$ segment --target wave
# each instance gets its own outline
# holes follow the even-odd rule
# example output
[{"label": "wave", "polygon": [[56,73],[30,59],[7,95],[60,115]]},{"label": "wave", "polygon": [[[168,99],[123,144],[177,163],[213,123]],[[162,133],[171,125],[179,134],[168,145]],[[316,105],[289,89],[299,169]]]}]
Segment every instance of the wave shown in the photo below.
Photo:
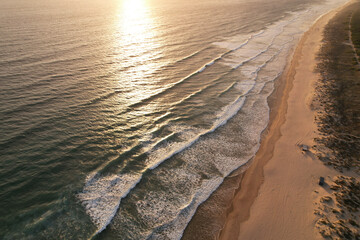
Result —
[{"label": "wave", "polygon": [[236,47],[224,53],[210,61],[192,73],[176,82],[166,86],[161,91],[154,95],[152,95],[140,101],[129,106],[130,110],[132,110],[132,108],[137,108],[146,105],[146,104],[155,100],[163,96],[169,91],[179,86],[198,74],[202,73],[204,71],[215,63],[219,61],[229,54],[238,50],[247,45],[251,40],[257,36],[261,35],[265,31],[260,31],[248,37],[243,43],[242,43]]},{"label": "wave", "polygon": [[[270,44],[264,45],[269,41],[263,41],[264,49],[247,58],[241,58],[240,64],[238,60],[232,71],[237,69],[246,70],[240,68],[256,59],[262,62],[254,66],[249,65],[247,79],[240,82],[234,81],[224,90],[218,95],[220,96],[235,88],[241,88],[242,94],[230,104],[223,108],[221,112],[216,115],[216,119],[211,127],[205,130],[197,129],[191,129],[189,134],[186,139],[177,145],[168,146],[162,149],[162,146],[167,143],[168,138],[174,137],[177,133],[172,134],[162,139],[150,147],[147,153],[149,157],[146,163],[146,167],[142,172],[125,175],[124,173],[114,174],[107,174],[106,171],[96,171],[86,181],[83,191],[78,196],[92,220],[98,227],[96,234],[105,229],[107,225],[111,222],[119,208],[121,200],[129,194],[133,188],[142,181],[145,173],[148,174],[159,169],[160,165],[173,156],[192,146],[202,138],[225,124],[240,111],[246,101],[248,93],[257,88],[257,91],[262,91],[267,83],[272,82],[281,75],[283,68],[279,67],[277,72],[272,78],[268,78],[262,82],[257,83],[260,71],[263,69],[283,52],[286,44],[286,50],[289,51],[290,45],[295,39],[292,35],[285,41],[280,42],[280,46],[274,46],[276,38],[285,32],[283,29],[298,18],[294,18],[286,24],[283,22],[279,25],[275,26],[276,31],[270,33]],[[211,187],[202,186],[198,192],[196,192],[191,201],[184,201],[181,209],[174,210],[176,213],[175,219],[170,222],[157,224],[157,230],[183,217],[181,212],[187,212],[184,222],[188,222],[191,217],[195,212],[196,207],[208,198],[208,197],[221,183],[226,175],[232,171],[228,169],[225,171],[218,171],[222,174],[211,183]],[[218,61],[227,57],[246,46],[254,39],[261,40],[257,38],[268,33],[264,30],[253,35],[240,45],[232,49],[212,60],[193,73],[173,84],[169,85],[162,91],[131,106],[132,108],[141,106],[146,103],[152,101],[161,96],[174,87],[186,81],[193,76],[204,71]],[[178,104],[202,92],[207,86],[192,93],[177,103]],[[172,233],[177,234],[175,238],[180,238],[184,229],[183,228]],[[259,137],[262,130],[257,129],[255,138]],[[266,56],[264,53],[268,51],[273,48],[272,54]],[[245,162],[241,162],[238,166],[232,166],[232,170],[240,166]],[[164,118],[171,113],[166,113],[158,119]],[[155,237],[156,229],[149,238]],[[189,214],[190,205],[194,207]],[[257,150],[258,142],[254,149]],[[142,204],[147,204],[145,203],[139,203],[141,208]],[[266,96],[262,100],[266,101]],[[262,59],[258,59],[261,55]],[[263,121],[267,121],[266,117]],[[121,189],[117,186],[121,185]]]},{"label": "wave", "polygon": [[192,53],[187,56],[186,56],[179,60],[174,63],[173,66],[175,66],[185,61],[193,58],[198,55],[204,51],[208,50],[209,49],[211,48],[209,47],[205,47],[207,48],[204,48],[200,50],[196,51]]},{"label": "wave", "polygon": [[105,229],[115,215],[123,197],[125,197],[137,184],[141,179],[138,175],[132,174],[120,174],[118,175],[104,176],[100,178],[96,175],[92,176],[87,180],[82,192],[77,194],[77,196],[81,201],[86,211],[97,226],[97,230],[95,235],[99,233]]},{"label": "wave", "polygon": [[[246,156],[228,161],[227,162],[223,155],[220,159],[222,165],[231,166],[230,168],[220,169],[221,175],[216,177],[216,176],[209,180],[204,180],[200,187],[196,190],[195,194],[191,196],[191,201],[187,200],[185,204],[180,207],[175,207],[170,211],[172,214],[162,212],[158,211],[163,208],[158,208],[159,204],[169,206],[165,209],[173,208],[173,204],[163,203],[158,203],[164,201],[161,198],[154,203],[149,202],[143,203],[144,208],[141,212],[138,210],[143,215],[147,222],[155,221],[159,221],[157,216],[163,216],[164,220],[154,229],[152,233],[148,235],[146,239],[157,239],[161,238],[176,239],[180,239],[188,223],[195,213],[198,206],[208,199],[211,194],[218,188],[223,181],[225,176],[230,175],[233,170],[245,164],[248,160]],[[257,145],[253,146],[253,150],[254,154],[258,148],[259,144],[257,141]],[[191,174],[192,170],[186,169],[187,174]],[[176,172],[171,174],[178,177],[180,174]],[[167,200],[174,198],[171,193]],[[226,144],[221,137],[221,144]],[[148,204],[156,209],[149,209]],[[265,117],[265,122],[269,121]],[[264,128],[266,124],[265,124],[261,127]],[[275,78],[279,76],[279,74],[275,76]],[[266,111],[270,111],[267,107]],[[214,139],[219,137],[214,136]],[[177,200],[180,197],[176,196]],[[149,218],[145,216],[150,215]],[[211,142],[207,143],[211,145]],[[207,159],[209,156],[205,156]],[[150,211],[156,211],[154,212],[149,212]]]},{"label": "wave", "polygon": [[[182,236],[185,229],[183,226],[176,226],[180,221],[181,225],[186,225],[189,221],[194,215],[198,206],[207,200],[212,193],[220,186],[223,181],[223,177],[218,177],[211,180],[204,181],[200,188],[204,190],[202,192],[198,192],[192,197],[190,202],[189,202],[184,206],[180,209],[177,208],[172,221],[169,221],[158,226],[154,230],[146,239],[160,239],[164,236],[160,233],[160,234],[156,233],[161,231],[164,227],[172,227],[171,231],[167,231],[167,237],[170,239],[180,239]],[[241,162],[238,167],[245,163]],[[201,194],[205,192],[207,194]]]},{"label": "wave", "polygon": [[102,101],[110,98],[114,96],[123,92],[122,90],[115,90],[113,91],[108,93],[101,96],[97,97],[82,105],[83,106],[94,105],[92,104],[98,103]]},{"label": "wave", "polygon": [[[168,136],[154,144],[146,155],[150,156],[146,168],[143,173],[132,175],[127,175],[122,173],[118,174],[106,175],[105,169],[109,169],[109,167],[118,162],[120,158],[107,163],[88,177],[84,188],[82,192],[78,194],[78,198],[80,199],[89,215],[98,227],[96,234],[104,230],[114,216],[118,209],[122,198],[126,197],[130,192],[141,180],[144,173],[155,169],[166,160],[188,148],[197,142],[202,137],[213,132],[218,128],[222,126],[240,110],[246,99],[245,95],[241,95],[219,113],[211,128],[201,132],[181,143],[169,149],[169,146],[164,149],[166,151],[159,151],[162,145],[167,142],[168,138],[175,135]],[[176,86],[195,74],[201,72],[228,54],[240,49],[247,44],[255,36],[263,34],[263,31],[253,35],[249,39],[239,46],[213,60],[194,73],[172,85],[171,87]],[[140,103],[137,103],[131,106],[132,108],[137,107],[147,101],[153,100],[160,95],[165,93],[168,88],[166,90],[150,97]],[[124,182],[121,188],[117,188],[116,184],[111,184],[112,179],[117,179]],[[188,99],[204,90],[201,89],[184,99]]]},{"label": "wave", "polygon": [[[140,107],[154,100],[163,96],[168,91],[179,85],[194,76],[204,71],[208,67],[212,66],[216,62],[222,59],[224,56],[240,49],[249,43],[250,40],[257,36],[261,35],[265,31],[261,31],[254,34],[247,38],[247,40],[242,43],[238,46],[231,50],[224,53],[218,57],[209,62],[202,67],[197,70],[184,78],[173,84],[167,87],[163,90],[158,93],[140,101],[140,102],[131,105],[124,111],[121,113],[126,113],[133,110],[133,108]],[[91,100],[89,102],[75,106],[71,106],[74,108],[89,106],[95,103],[98,103],[111,97],[121,92],[120,90],[117,90]],[[52,83],[52,78],[65,77],[70,77],[74,74],[66,74],[62,76],[55,75],[51,77],[51,79],[45,79],[34,83],[24,87],[25,88],[31,88],[49,84]],[[26,109],[27,105],[22,105],[15,109],[10,110],[5,112],[6,115],[22,111]],[[54,101],[57,97],[53,97],[37,103],[28,104],[28,108],[29,107],[35,106],[39,104],[45,104],[53,99]],[[201,52],[202,50],[188,56],[190,58]]]},{"label": "wave", "polygon": [[[189,139],[184,143],[180,143],[179,147],[175,147],[172,151],[159,152],[156,156],[152,157],[146,168],[142,173],[136,174],[125,174],[125,173],[106,175],[105,169],[114,164],[114,161],[108,162],[88,176],[83,191],[77,195],[84,206],[86,211],[98,227],[97,233],[96,234],[104,230],[114,216],[120,204],[121,199],[127,196],[130,191],[140,182],[144,173],[153,170],[166,160],[194,144],[203,136],[214,131],[225,123],[238,112],[244,103],[246,97],[240,97],[231,104],[223,109],[218,118],[210,129],[203,131],[199,134]],[[155,144],[156,147],[160,145],[168,138],[164,138]],[[154,155],[154,152],[150,153],[150,155]],[[116,162],[121,158],[117,158]]]},{"label": "wave", "polygon": [[236,81],[234,82],[233,82],[225,89],[218,94],[217,97],[221,97],[230,91],[235,87],[238,82]]},{"label": "wave", "polygon": [[[135,108],[143,105],[160,97],[168,91],[195,75],[202,72],[208,67],[213,65],[213,64],[229,54],[239,50],[248,44],[251,40],[264,34],[264,29],[250,36],[246,40],[236,47],[224,53],[211,61],[198,70],[184,78],[162,91],[157,94],[153,95],[146,99],[142,100],[139,102],[129,106],[125,111],[121,112],[121,114],[127,113]],[[114,90],[114,91],[98,97],[93,99],[86,103],[74,107],[80,108],[92,105],[92,104],[97,103],[110,98],[115,95],[123,92],[119,90]],[[274,36],[271,44],[264,50],[252,57],[241,62],[235,69],[239,67],[256,58],[266,51],[272,45],[275,38]],[[45,104],[52,100],[56,100],[56,96],[55,98],[46,99],[40,102],[29,104],[28,107],[35,106],[39,104]],[[16,109],[5,112],[7,116],[12,113],[19,112],[23,111],[26,106],[21,106]],[[181,100],[178,104],[184,100],[189,99],[197,94],[198,94],[210,86],[208,86],[195,92],[191,94],[187,97]],[[259,67],[256,71],[257,73],[264,65]],[[27,132],[32,131],[32,129],[28,129]],[[220,76],[218,79],[222,77]]]}]

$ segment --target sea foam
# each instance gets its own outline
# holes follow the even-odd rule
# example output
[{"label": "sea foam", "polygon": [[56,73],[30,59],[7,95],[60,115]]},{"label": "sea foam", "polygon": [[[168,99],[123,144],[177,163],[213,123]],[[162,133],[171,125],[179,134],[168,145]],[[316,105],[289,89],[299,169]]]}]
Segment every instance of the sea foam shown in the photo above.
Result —
[{"label": "sea foam", "polygon": [[[212,192],[221,184],[225,176],[251,159],[259,147],[260,136],[267,124],[269,116],[269,108],[267,104],[267,98],[272,92],[274,87],[273,83],[281,74],[285,67],[287,58],[303,33],[318,16],[339,5],[340,1],[327,1],[326,7],[317,5],[307,10],[291,13],[283,19],[267,27],[262,31],[247,35],[240,35],[226,41],[213,44],[228,50],[223,54],[202,66],[194,73],[174,84],[169,87],[179,84],[196,74],[200,74],[207,68],[219,63],[230,67],[239,73],[240,79],[230,87],[236,88],[239,93],[239,97],[219,111],[213,125],[208,129],[195,129],[187,126],[172,124],[182,141],[177,143],[161,144],[155,149],[148,148],[147,173],[166,185],[167,192],[157,191],[149,191],[136,203],[137,211],[141,220],[147,223],[154,230],[143,230],[142,237],[153,239],[164,238],[179,239],[198,206],[209,197]],[[114,219],[114,225],[120,226],[125,223],[121,220],[122,212],[118,210],[122,198],[126,197],[137,184],[141,184],[143,174],[125,174],[103,175],[97,174],[86,182],[84,189],[78,196],[92,220],[98,227],[98,232],[102,231]],[[177,154],[186,162],[186,166],[181,169],[176,168],[167,170],[166,179],[161,178],[161,164]],[[214,131],[226,123],[232,118],[237,119],[241,122],[226,125],[224,129],[218,132]],[[245,140],[236,142],[233,137],[234,131],[240,133]],[[201,170],[209,179],[202,179],[199,174]],[[170,186],[180,186],[184,187],[183,191]],[[176,185],[182,181],[184,185]]]}]

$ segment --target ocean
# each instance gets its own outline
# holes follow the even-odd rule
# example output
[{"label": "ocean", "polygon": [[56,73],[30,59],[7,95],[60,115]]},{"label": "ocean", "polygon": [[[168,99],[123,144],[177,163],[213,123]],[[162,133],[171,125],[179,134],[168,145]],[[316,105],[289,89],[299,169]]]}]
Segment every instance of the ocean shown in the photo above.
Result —
[{"label": "ocean", "polygon": [[259,148],[260,135],[269,122],[268,96],[274,91],[274,83],[283,72],[298,40],[319,16],[346,2],[345,0],[223,0],[176,1],[172,0],[1,0],[0,6],[0,239],[147,239],[179,239],[200,204],[205,201],[229,174],[249,161]]}]

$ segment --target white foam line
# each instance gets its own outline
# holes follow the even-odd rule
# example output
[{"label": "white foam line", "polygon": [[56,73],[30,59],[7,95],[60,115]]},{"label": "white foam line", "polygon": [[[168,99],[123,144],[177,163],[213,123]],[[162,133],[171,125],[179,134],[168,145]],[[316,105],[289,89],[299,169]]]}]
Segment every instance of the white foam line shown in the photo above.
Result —
[{"label": "white foam line", "polygon": [[[192,205],[196,206],[190,211],[190,213],[187,218],[187,224],[190,221],[196,212],[197,208],[210,197],[213,192],[222,184],[225,178],[216,178],[214,179],[206,185],[212,185],[211,188],[206,188],[202,187],[200,188],[208,191],[200,191],[196,192],[190,203],[183,207],[179,212],[176,218],[171,222],[175,222],[181,217],[181,212]],[[229,111],[233,113],[229,115],[232,116],[224,121],[219,121],[219,123],[214,130],[218,127],[223,125],[233,116],[241,109],[236,110],[237,108],[235,104],[239,102],[240,98],[239,98],[226,108],[227,110],[232,109],[236,111]],[[224,174],[225,176],[229,176],[232,172],[248,162],[249,158],[248,160],[241,161],[238,165],[234,166],[234,169]],[[185,228],[180,231],[176,232],[172,237],[171,239],[180,239],[183,235]],[[260,146],[259,140],[256,146],[255,145],[254,152],[256,153]],[[273,78],[272,82],[282,74],[280,73]],[[261,130],[259,137],[260,140],[261,133],[265,130],[266,126]],[[153,233],[151,233],[147,239],[149,239]],[[161,227],[170,223],[167,223],[160,226]],[[269,112],[269,108],[267,104],[267,108]],[[243,105],[245,98],[242,103]]]},{"label": "white foam line", "polygon": [[[92,172],[87,178],[83,193],[78,194],[79,199],[82,200],[87,212],[98,227],[95,236],[106,228],[116,214],[119,208],[122,199],[127,196],[132,189],[141,181],[143,175],[131,175],[128,181],[124,181],[127,175],[115,175],[115,181],[113,184],[107,177],[100,177],[97,172]],[[223,125],[237,113],[242,107],[246,99],[246,96],[240,96],[234,102],[226,107],[220,117],[214,123],[211,129],[203,132],[190,140],[182,147],[174,151],[158,161],[149,166],[150,170],[154,169],[167,159],[189,147],[197,141],[201,136],[214,131],[219,127]],[[264,33],[264,30],[258,33],[253,35],[238,47],[234,48],[229,52],[238,50],[249,43],[250,40],[255,37]],[[105,212],[101,212],[104,208],[99,208],[99,204],[104,204],[106,208],[109,205],[106,198],[106,194],[112,198],[114,205],[111,205]],[[226,52],[225,54],[208,63],[199,70],[203,71],[208,66],[210,66],[227,54]],[[90,192],[90,194],[92,186],[95,193],[99,197],[93,198],[85,194]],[[98,192],[97,185],[101,187],[103,183],[110,185],[102,191]],[[196,73],[193,73],[173,84],[171,87],[185,80]],[[222,182],[221,180],[210,192],[210,195]],[[207,199],[206,197],[201,197],[199,204]],[[94,203],[97,208],[93,213],[92,203]],[[118,187],[119,191],[113,189],[114,185]],[[202,192],[198,192],[195,198],[197,198]],[[315,21],[326,14],[325,13],[318,17]],[[100,216],[96,215],[96,211],[100,214]],[[195,212],[193,210],[191,218]],[[110,176],[110,180],[113,176]],[[106,191],[110,189],[110,192]],[[258,70],[254,72],[260,71]]]},{"label": "white foam line", "polygon": [[226,55],[234,51],[236,51],[240,49],[244,46],[248,44],[250,40],[257,36],[258,36],[264,33],[264,30],[262,30],[257,33],[252,35],[245,41],[237,47],[225,53],[214,59],[206,64],[196,72],[200,73],[203,72],[206,68],[212,65],[217,61],[221,59]]},{"label": "white foam line", "polygon": [[[114,186],[112,186],[110,193],[105,191],[98,197],[94,199],[88,197],[84,194],[88,193],[87,189],[93,187],[97,190],[97,185],[103,185],[107,181],[107,177],[99,177],[98,172],[94,171],[86,179],[86,183],[83,192],[77,195],[82,202],[87,212],[97,226],[98,228],[94,236],[103,231],[110,223],[116,214],[120,206],[121,200],[127,196],[130,192],[142,179],[142,175],[134,175],[130,185],[125,183],[125,188],[116,195],[116,200],[114,205],[110,206],[106,202],[106,198],[114,194]],[[147,167],[150,171],[156,168],[162,163],[173,156],[189,147],[198,141],[203,136],[214,131],[218,128],[226,124],[228,120],[235,116],[245,103],[246,97],[244,95],[240,96],[233,102],[224,108],[220,117],[216,120],[211,128],[194,137],[181,147],[173,151],[160,160],[155,162]],[[98,214],[94,213],[92,208],[87,206],[94,202],[101,205],[101,201],[105,205],[100,207],[103,211],[107,210],[108,214],[100,213],[100,217]],[[115,175],[121,182],[122,175]],[[199,204],[207,199],[203,198]],[[211,192],[213,192],[217,188],[216,186]],[[105,209],[107,206],[110,209]],[[247,93],[254,87],[255,83],[252,88]],[[95,207],[99,208],[98,205]],[[218,186],[222,183],[220,182]]]},{"label": "white foam line", "polygon": [[[76,196],[82,201],[82,205],[84,206],[87,213],[91,218],[96,225],[97,229],[93,236],[94,236],[101,232],[106,228],[113,218],[117,212],[120,205],[122,199],[139,183],[141,179],[135,175],[128,178],[129,174],[122,175],[114,175],[106,177],[98,178],[93,177],[91,182],[86,183],[83,191]],[[127,177],[127,182],[123,180]],[[110,187],[112,191],[107,191]],[[127,189],[125,191],[121,191],[123,189]],[[119,189],[119,191],[115,191]]]},{"label": "white foam line", "polygon": [[[219,187],[224,180],[225,178],[221,180],[221,182],[210,191],[208,195],[207,193],[207,197],[202,197],[200,201],[195,205],[197,205],[194,210],[193,210],[189,216],[189,221],[190,221],[196,212],[197,207],[202,203],[207,200],[210,195]],[[184,228],[183,231],[179,233],[178,237],[173,239],[181,239],[182,235],[183,237]],[[283,71],[281,71],[281,72],[277,74],[275,78],[274,78],[272,82],[281,75]],[[193,200],[193,201],[197,200],[195,199],[200,193],[201,192],[197,192],[194,199]],[[255,152],[257,152],[259,148],[260,144],[259,143]],[[322,16],[326,14],[326,13],[322,15],[317,19],[317,20],[321,18]],[[242,165],[244,164],[242,164],[235,168],[236,169]],[[265,129],[265,128],[260,132],[262,133]],[[277,55],[278,55],[280,51],[276,54]],[[180,215],[179,213],[178,217]],[[288,41],[287,43],[289,43]],[[190,203],[189,205],[191,205]],[[268,108],[268,105],[267,106]]]},{"label": "white foam line", "polygon": [[204,66],[196,72],[200,73],[203,72],[206,68],[206,65]]},{"label": "white foam line", "polygon": [[290,24],[291,23],[295,21],[298,17],[295,17],[290,21],[285,24],[286,25],[281,25],[281,30],[277,35],[275,34],[272,39],[271,43],[263,50],[255,55],[243,61],[239,64],[237,66],[233,67],[233,69],[237,69],[247,63],[255,59],[261,55],[266,52],[273,46],[275,39],[279,36],[284,32],[284,28]]},{"label": "white foam line", "polygon": [[[86,211],[98,228],[94,236],[103,231],[115,216],[119,208],[122,199],[127,196],[134,187],[143,179],[141,174],[138,175],[122,174],[106,176],[99,176],[97,172],[93,172],[87,176],[83,191],[76,195],[81,201]],[[209,130],[205,131],[193,138],[181,147],[171,152],[161,159],[148,166],[148,170],[152,170],[171,157],[189,147],[199,140],[203,136],[214,131],[219,127],[225,124],[230,119],[240,110],[244,103],[246,98],[245,96],[240,96],[232,103],[224,108],[221,115]]]},{"label": "white foam line", "polygon": [[203,136],[209,133],[213,132],[218,128],[223,125],[230,119],[240,110],[244,103],[247,97],[243,96],[239,96],[233,103],[227,106],[223,112],[225,112],[225,114],[219,118],[216,120],[214,124],[209,130],[205,131],[194,137],[187,142],[180,148],[173,151],[160,160],[147,167],[152,170],[156,168],[162,163],[173,156],[189,147],[195,143]]},{"label": "white foam line", "polygon": [[[192,210],[190,215],[189,215],[188,219],[191,220],[195,213],[198,206],[202,203],[206,201],[209,197],[221,184],[224,180],[224,178],[223,178],[217,177],[219,178],[215,178],[211,181],[206,181],[207,185],[213,185],[211,188],[210,192],[206,197],[202,197],[202,192],[196,192],[192,198],[192,199],[187,205],[180,209],[180,210],[176,217],[172,222],[176,222],[180,217],[182,212],[192,205],[196,205],[195,209],[190,209]],[[175,233],[178,236],[173,236],[169,239],[180,239],[182,236],[185,229],[182,230],[182,231],[177,234]],[[166,223],[156,227],[158,229],[170,223]],[[154,232],[150,233],[146,239],[150,239],[151,237]],[[208,189],[210,188],[207,188],[202,186],[201,188]],[[199,202],[195,202],[200,198],[201,199]],[[216,180],[221,180],[217,182]],[[242,163],[240,166],[243,165]],[[216,184],[211,184],[214,183]]]},{"label": "white foam line", "polygon": [[[121,186],[121,190],[126,190],[121,192],[114,191],[114,187],[120,182],[123,181],[122,177],[128,175],[117,175],[109,177],[98,177],[97,173],[94,172],[88,176],[83,192],[77,195],[82,202],[87,212],[98,227],[95,235],[104,230],[112,220],[118,210],[122,198],[126,197],[133,188],[141,181],[142,177],[141,175],[133,175],[134,179],[130,180],[131,185],[125,183],[125,186]],[[246,99],[244,96],[240,96],[231,104],[224,108],[223,114],[221,116],[214,124],[211,129],[200,134],[193,138],[180,148],[167,155],[159,161],[148,167],[148,169],[152,170],[171,157],[192,145],[202,136],[214,131],[219,127],[223,125],[239,111],[243,105]],[[112,177],[117,179],[114,186],[111,186],[112,182],[107,179]],[[109,198],[115,198],[116,205],[109,204]],[[92,205],[95,204],[96,209],[94,211]],[[96,194],[95,198],[90,195]],[[107,191],[109,188],[111,191]],[[98,193],[100,189],[100,194]]]},{"label": "white foam line", "polygon": [[[116,197],[116,204],[111,207],[112,211],[108,210],[109,214],[104,216],[100,216],[100,217],[92,212],[92,208],[86,207],[87,203],[92,201],[101,202],[101,198],[106,198],[107,194],[109,195],[106,191],[103,195],[95,199],[80,196],[85,195],[87,188],[91,188],[91,186],[95,186],[95,190],[98,190],[95,185],[101,185],[101,180],[106,181],[106,177],[98,177],[98,172],[93,172],[87,177],[86,182],[83,193],[80,194],[78,196],[83,202],[88,214],[92,217],[93,221],[97,224],[98,228],[95,235],[99,233],[105,229],[111,221],[116,214],[120,205],[122,198],[126,197],[135,186],[141,181],[142,177],[141,175],[136,176],[136,181],[134,178],[131,185],[126,185],[124,191],[121,191]],[[222,126],[238,112],[242,107],[246,99],[244,95],[238,97],[235,101],[224,108],[219,118],[215,121],[213,125],[209,130],[205,131],[189,140],[189,141],[180,148],[173,151],[160,160],[155,162],[151,165],[148,166],[148,169],[152,170],[158,167],[162,163],[173,156],[189,147],[195,143],[203,136],[214,131],[221,126]],[[280,51],[272,57],[262,65],[262,67],[266,65],[266,63],[272,60],[276,56],[277,56]],[[252,83],[253,87],[246,92],[248,93],[256,85]],[[121,180],[121,176],[117,176]],[[111,189],[111,193],[113,193],[113,189]],[[256,71],[257,73],[261,68]],[[104,206],[101,208],[104,209]],[[205,201],[206,199],[202,200]]]},{"label": "white foam line", "polygon": [[[220,186],[223,181],[223,178],[219,183],[214,185],[213,187],[209,192],[209,194],[206,193],[207,197],[205,196],[201,196],[201,192],[198,192],[196,193],[194,198],[189,205],[184,208],[184,209],[189,206],[193,204],[197,204],[196,205],[195,209],[191,209],[191,211],[188,219],[191,219],[195,213],[196,212],[196,208],[210,196],[212,192],[213,192]],[[182,237],[184,229],[182,231],[178,232],[175,233],[176,236],[171,236],[175,238],[172,239],[179,239]],[[272,56],[270,60],[267,61],[267,62],[272,60],[273,59],[283,50],[284,46],[277,52],[277,54],[273,56]],[[279,72],[271,82],[272,82],[281,75],[284,69],[284,68],[281,69],[283,70]],[[293,40],[291,41],[286,42],[286,44],[292,43],[291,42],[296,38],[292,37]],[[195,201],[199,196],[200,201],[196,203]],[[180,216],[180,212],[177,217],[174,221],[176,221]],[[258,145],[255,152],[257,152],[258,148],[260,145],[258,143]],[[266,65],[266,63],[261,66],[262,67]],[[262,132],[263,132],[265,128],[261,131]],[[257,72],[260,70],[258,69],[256,72]],[[309,10],[305,11],[308,12],[309,12]],[[243,165],[242,163],[239,167],[242,165]]]}]

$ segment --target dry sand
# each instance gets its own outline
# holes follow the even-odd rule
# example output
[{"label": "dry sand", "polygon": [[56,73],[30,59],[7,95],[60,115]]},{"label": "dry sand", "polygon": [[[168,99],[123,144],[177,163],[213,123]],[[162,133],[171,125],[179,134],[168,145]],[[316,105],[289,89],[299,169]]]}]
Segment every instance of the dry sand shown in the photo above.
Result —
[{"label": "dry sand", "polygon": [[321,236],[315,228],[316,217],[313,212],[319,198],[327,194],[327,188],[320,187],[318,183],[320,175],[325,177],[325,181],[337,175],[336,171],[326,166],[314,157],[311,151],[303,152],[300,145],[305,144],[312,147],[317,128],[313,118],[315,113],[310,107],[313,96],[314,83],[319,77],[314,71],[316,64],[316,55],[321,45],[323,29],[327,23],[342,7],[323,16],[304,34],[297,47],[280,85],[278,92],[273,95],[271,122],[263,139],[259,150],[250,168],[246,171],[239,190],[235,196],[224,227],[220,234],[220,239],[258,239],[321,239]]}]

